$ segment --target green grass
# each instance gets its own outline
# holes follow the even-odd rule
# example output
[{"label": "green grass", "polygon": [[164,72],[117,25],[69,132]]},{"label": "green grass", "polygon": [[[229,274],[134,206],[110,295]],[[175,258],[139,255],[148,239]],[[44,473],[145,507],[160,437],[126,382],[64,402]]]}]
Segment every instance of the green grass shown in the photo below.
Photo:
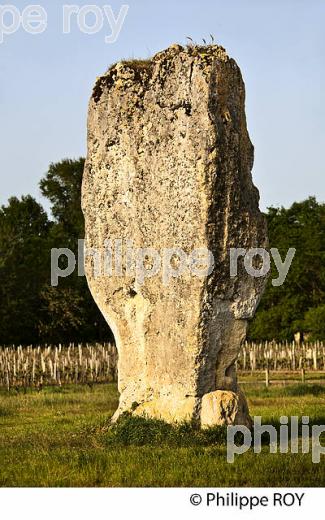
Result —
[{"label": "green grass", "polygon": [[[87,386],[73,386],[62,388],[46,388],[40,393],[31,390],[24,394],[0,392],[0,486],[210,486],[325,486],[325,467],[323,459],[319,464],[312,464],[311,454],[270,454],[265,441],[260,455],[251,450],[237,457],[232,465],[226,462],[225,429],[219,428],[201,432],[185,424],[174,428],[160,421],[147,421],[143,419],[126,417],[113,428],[109,427],[109,419],[117,405],[118,394],[115,384],[93,386],[92,390]],[[245,387],[252,415],[262,415],[264,423],[273,424],[278,428],[280,415],[309,415],[311,424],[325,424],[325,388],[314,383],[310,385],[274,386],[267,389],[251,385]]]}]

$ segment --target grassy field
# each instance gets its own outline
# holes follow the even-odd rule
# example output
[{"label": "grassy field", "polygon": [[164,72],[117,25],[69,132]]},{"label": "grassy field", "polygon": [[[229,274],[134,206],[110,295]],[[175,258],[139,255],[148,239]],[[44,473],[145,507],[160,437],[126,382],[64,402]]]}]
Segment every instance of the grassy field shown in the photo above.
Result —
[{"label": "grassy field", "polygon": [[[271,454],[265,444],[260,455],[251,451],[237,457],[233,465],[226,462],[225,430],[220,429],[199,433],[184,425],[176,430],[157,421],[127,420],[112,432],[108,425],[110,416],[116,408],[118,396],[115,384],[95,385],[92,389],[87,386],[70,386],[59,388],[46,388],[42,391],[28,390],[26,394],[0,391],[0,486],[192,486],[325,486],[325,465],[323,460],[318,464],[312,464],[311,454]],[[272,386],[267,389],[249,384],[245,388],[252,415],[262,415],[264,423],[278,424],[280,415],[308,415],[312,423],[325,425],[325,387],[315,384],[310,385]]]}]

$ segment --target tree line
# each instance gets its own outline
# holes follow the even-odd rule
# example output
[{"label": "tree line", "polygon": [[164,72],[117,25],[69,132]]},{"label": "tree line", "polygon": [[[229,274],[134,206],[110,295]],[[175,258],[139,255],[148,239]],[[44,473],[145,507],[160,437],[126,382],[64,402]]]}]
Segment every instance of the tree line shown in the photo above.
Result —
[{"label": "tree line", "polygon": [[51,203],[51,218],[34,198],[28,195],[19,199],[15,197],[10,198],[7,205],[0,207],[0,344],[27,344],[108,341],[112,340],[112,334],[91,296],[85,277],[78,277],[77,272],[66,278],[61,278],[58,287],[51,287],[50,274],[51,248],[68,248],[77,255],[78,238],[84,238],[84,223],[81,207],[81,186],[84,163],[84,158],[76,160],[65,160],[51,165],[40,183],[40,191]]},{"label": "tree line", "polygon": [[[92,298],[85,277],[79,277],[76,272],[66,278],[61,278],[58,287],[52,287],[50,281],[51,248],[68,248],[77,255],[78,239],[84,238],[84,221],[81,209],[81,188],[84,159],[74,160],[67,159],[49,166],[48,171],[40,182],[40,191],[51,203],[51,216],[31,195],[10,198],[7,204],[0,207],[0,345],[25,344],[111,341],[114,337]],[[325,204],[318,203],[313,196],[304,201],[295,203],[289,208],[269,208],[266,214],[268,224],[270,247],[276,247],[284,260],[289,248],[296,248],[296,253],[284,284],[274,288],[270,280],[278,276],[274,267],[255,317],[249,326],[249,338],[253,340],[291,340],[297,331],[309,334],[310,339],[325,339]]]},{"label": "tree line", "polygon": [[325,340],[325,204],[318,203],[315,197],[311,197],[302,202],[295,202],[289,209],[281,208],[269,208],[266,214],[270,247],[278,248],[281,258],[285,259],[289,248],[295,248],[296,252],[287,276],[283,285],[277,288],[272,285],[271,280],[277,277],[276,267],[272,264],[272,271],[265,291],[254,319],[250,325],[249,332],[250,339],[257,340],[292,340],[295,333],[300,332],[306,338],[313,340]]}]

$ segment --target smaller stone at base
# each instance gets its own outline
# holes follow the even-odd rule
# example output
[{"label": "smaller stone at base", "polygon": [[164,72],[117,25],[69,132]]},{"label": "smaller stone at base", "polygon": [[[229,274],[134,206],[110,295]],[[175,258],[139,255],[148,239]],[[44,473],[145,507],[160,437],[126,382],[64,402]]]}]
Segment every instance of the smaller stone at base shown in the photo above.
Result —
[{"label": "smaller stone at base", "polygon": [[246,400],[242,392],[236,393],[229,391],[217,390],[206,394],[202,397],[200,417],[202,428],[224,425],[243,425],[251,429],[252,421],[248,412],[248,408]]}]

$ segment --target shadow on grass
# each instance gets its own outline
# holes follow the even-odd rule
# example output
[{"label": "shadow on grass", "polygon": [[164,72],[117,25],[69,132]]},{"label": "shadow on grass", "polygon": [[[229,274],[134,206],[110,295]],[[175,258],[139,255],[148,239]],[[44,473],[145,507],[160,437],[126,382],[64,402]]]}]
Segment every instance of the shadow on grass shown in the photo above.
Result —
[{"label": "shadow on grass", "polygon": [[12,417],[16,415],[14,411],[10,409],[6,408],[0,406],[0,417]]},{"label": "shadow on grass", "polygon": [[284,388],[284,396],[306,396],[310,395],[314,396],[325,395],[325,386],[316,384],[297,384],[299,385],[294,385]]},{"label": "shadow on grass", "polygon": [[[120,417],[116,424],[110,425],[105,424],[101,429],[104,436],[103,440],[106,446],[120,446],[189,447],[227,446],[227,426],[217,426],[204,429],[198,428],[195,424],[187,423],[172,425],[160,420],[143,418],[126,413]],[[280,422],[280,418],[273,418],[266,423],[262,421],[262,425],[274,427],[276,431],[278,441],[280,438],[280,427],[284,427]],[[309,435],[312,436],[312,426],[316,425],[318,426],[325,425],[325,415],[311,418],[309,424]],[[270,445],[270,434],[266,432],[261,434],[261,445]],[[242,432],[236,431],[234,440],[236,444],[241,445],[244,439]],[[290,441],[292,435],[296,435],[291,430],[290,422],[292,418],[288,417],[288,440]],[[302,417],[298,417],[298,437],[301,437],[302,427]],[[254,436],[254,427],[251,434]],[[325,436],[325,432],[321,437]]]},{"label": "shadow on grass", "polygon": [[225,426],[220,426],[203,430],[199,429],[190,423],[184,423],[177,425],[171,425],[161,420],[149,419],[142,417],[131,416],[130,414],[123,414],[115,424],[108,427],[105,436],[105,444],[112,446],[159,446],[182,447],[199,446],[226,445],[227,431]]},{"label": "shadow on grass", "polygon": [[287,386],[273,385],[271,384],[268,388],[264,387],[258,389],[254,388],[244,388],[246,397],[259,398],[257,397],[267,398],[286,397],[323,396],[325,395],[325,385],[315,384],[305,384],[297,383],[295,384],[291,384]]}]

